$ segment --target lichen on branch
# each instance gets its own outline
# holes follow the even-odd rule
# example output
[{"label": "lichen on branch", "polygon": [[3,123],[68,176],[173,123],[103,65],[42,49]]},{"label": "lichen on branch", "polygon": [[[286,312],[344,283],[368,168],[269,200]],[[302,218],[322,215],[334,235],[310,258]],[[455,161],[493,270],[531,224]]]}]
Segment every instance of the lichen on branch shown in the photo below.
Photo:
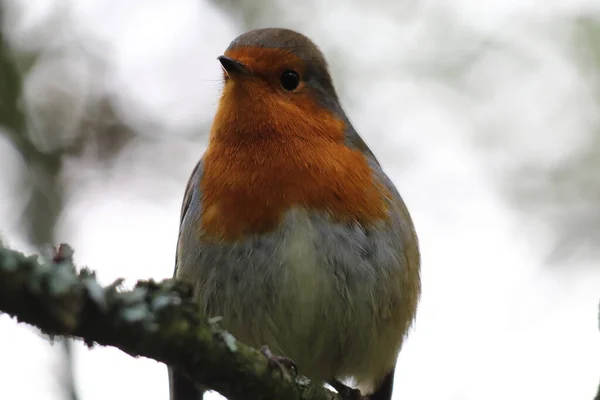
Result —
[{"label": "lichen on branch", "polygon": [[193,300],[191,287],[175,280],[153,281],[138,281],[133,290],[123,290],[120,279],[108,286],[101,287],[92,271],[86,268],[77,271],[72,261],[72,250],[64,244],[48,257],[28,256],[0,244],[0,311],[15,317],[18,321],[34,325],[47,335],[79,338],[89,345],[114,346],[134,357],[143,356],[165,363],[186,374],[193,380],[214,389],[229,399],[261,400],[292,399],[339,400],[338,395],[302,377],[292,378],[284,376],[270,368],[266,359],[259,351],[245,345],[219,327],[218,319],[208,319]]}]

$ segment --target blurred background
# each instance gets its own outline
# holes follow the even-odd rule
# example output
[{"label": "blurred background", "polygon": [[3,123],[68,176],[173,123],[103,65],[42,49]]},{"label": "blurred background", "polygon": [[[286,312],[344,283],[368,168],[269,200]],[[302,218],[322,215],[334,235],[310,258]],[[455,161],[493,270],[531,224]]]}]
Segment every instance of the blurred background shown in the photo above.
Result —
[{"label": "blurred background", "polygon": [[[251,28],[275,26],[297,29],[312,38],[326,54],[344,107],[405,198],[417,226],[423,253],[423,295],[417,323],[399,359],[394,399],[499,399],[592,400],[600,378],[600,334],[597,327],[600,292],[600,4],[597,0],[518,1],[420,0],[384,1],[182,0],[1,0],[0,95],[0,234],[11,247],[27,252],[39,251],[47,243],[69,242],[74,248],[76,264],[96,269],[102,284],[124,276],[129,285],[138,279],[171,277],[181,202],[188,175],[203,152],[221,86],[221,69],[216,59],[235,36]],[[146,359],[134,359],[113,348],[86,349],[81,343],[57,341],[52,346],[37,330],[0,315],[0,399],[49,400],[168,399],[166,366]]]}]

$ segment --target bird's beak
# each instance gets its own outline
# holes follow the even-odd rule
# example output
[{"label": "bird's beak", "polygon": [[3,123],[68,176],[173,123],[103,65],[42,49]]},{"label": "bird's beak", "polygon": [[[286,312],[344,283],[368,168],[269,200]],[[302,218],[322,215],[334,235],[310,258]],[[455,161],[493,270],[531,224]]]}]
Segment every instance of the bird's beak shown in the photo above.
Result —
[{"label": "bird's beak", "polygon": [[221,64],[228,76],[232,78],[236,76],[244,75],[248,74],[248,71],[243,63],[226,56],[221,55],[217,58]]}]

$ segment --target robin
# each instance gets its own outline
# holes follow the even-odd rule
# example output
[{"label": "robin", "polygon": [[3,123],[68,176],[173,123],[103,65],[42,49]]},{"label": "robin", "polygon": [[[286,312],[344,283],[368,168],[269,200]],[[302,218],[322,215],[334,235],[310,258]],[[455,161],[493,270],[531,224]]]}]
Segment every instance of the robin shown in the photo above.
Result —
[{"label": "robin", "polygon": [[[342,380],[351,378],[370,400],[390,400],[396,359],[415,316],[420,290],[420,255],[413,223],[401,196],[342,109],[323,54],[306,36],[290,30],[270,28],[250,31],[234,39],[219,60],[224,71],[224,85],[206,151],[191,174],[184,196],[176,258],[175,277],[195,284],[194,295],[208,316],[222,316],[222,326],[244,343],[262,349],[272,361],[292,360],[303,375],[343,391]],[[170,370],[171,400],[202,399],[203,390]]]}]

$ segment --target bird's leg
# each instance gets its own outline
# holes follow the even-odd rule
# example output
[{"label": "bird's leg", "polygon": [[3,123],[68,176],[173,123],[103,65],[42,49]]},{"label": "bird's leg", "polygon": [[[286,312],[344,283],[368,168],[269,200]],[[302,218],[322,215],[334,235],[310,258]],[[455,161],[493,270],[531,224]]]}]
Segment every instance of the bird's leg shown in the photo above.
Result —
[{"label": "bird's leg", "polygon": [[349,387],[338,380],[334,379],[327,382],[331,385],[340,395],[343,399],[348,400],[368,400],[368,398],[363,396],[362,395],[359,389],[356,389]]},{"label": "bird's leg", "polygon": [[282,377],[285,377],[289,372],[293,378],[297,377],[298,369],[295,362],[291,359],[287,357],[274,355],[270,349],[267,345],[261,347],[260,351],[267,359],[271,368],[277,368],[280,372]]}]

